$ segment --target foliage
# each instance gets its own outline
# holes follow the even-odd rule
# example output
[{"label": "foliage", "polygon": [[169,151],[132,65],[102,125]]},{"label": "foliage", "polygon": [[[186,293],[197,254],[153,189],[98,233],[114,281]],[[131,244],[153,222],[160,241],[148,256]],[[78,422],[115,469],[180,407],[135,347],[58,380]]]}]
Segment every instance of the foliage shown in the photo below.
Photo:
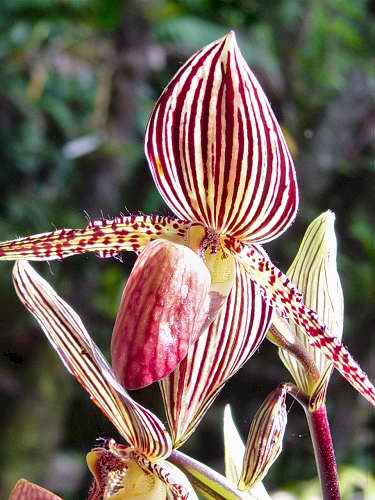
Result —
[{"label": "foliage", "polygon": [[[375,274],[374,223],[373,206],[374,192],[373,93],[371,89],[371,61],[374,36],[374,4],[363,0],[277,0],[270,5],[259,0],[122,0],[2,0],[0,8],[0,183],[0,239],[50,230],[52,226],[81,227],[85,222],[85,210],[92,217],[128,210],[163,213],[167,211],[151,184],[143,153],[143,136],[147,117],[159,93],[188,54],[231,29],[236,29],[244,53],[271,99],[274,108],[293,147],[302,193],[301,216],[283,241],[270,246],[271,252],[281,256],[279,265],[286,271],[308,221],[329,207],[337,216],[341,275],[343,279],[347,315],[343,337],[363,366],[368,367],[375,348],[371,340]],[[85,490],[82,459],[76,453],[103,433],[109,436],[112,432],[61,372],[50,371],[55,362],[34,324],[22,315],[14,293],[10,290],[9,269],[4,265],[0,274],[0,291],[6,319],[2,316],[0,400],[3,408],[0,425],[4,432],[2,451],[0,496],[4,496],[18,477],[49,481],[52,490],[58,487],[65,498],[77,498],[78,491]],[[51,266],[60,290],[84,312],[84,320],[103,346],[107,349],[121,290],[132,263],[129,257],[123,265],[84,257]],[[257,406],[272,387],[287,377],[272,347],[265,348],[232,380],[190,444],[190,452],[217,465],[223,454],[217,451],[221,414],[220,402],[233,401],[244,434]],[[369,477],[369,457],[375,446],[369,438],[375,426],[374,418],[356,401],[354,392],[341,394],[341,382],[333,380],[329,390],[332,409],[339,415],[332,428],[341,461],[345,458],[354,477]],[[289,433],[282,457],[269,479],[270,488],[281,483],[300,493],[302,487],[294,478],[310,480],[314,474],[308,440],[297,437],[306,433],[303,417],[297,413],[289,422],[296,434]],[[71,469],[65,464],[51,480],[51,472],[62,457],[73,459],[76,476],[67,487],[62,478]],[[201,446],[202,436],[214,436],[215,447]],[[27,421],[16,448],[11,439]],[[143,401],[155,405],[152,391],[146,391]],[[41,435],[50,443],[35,443]],[[53,429],[52,436],[45,435],[45,428]]]}]

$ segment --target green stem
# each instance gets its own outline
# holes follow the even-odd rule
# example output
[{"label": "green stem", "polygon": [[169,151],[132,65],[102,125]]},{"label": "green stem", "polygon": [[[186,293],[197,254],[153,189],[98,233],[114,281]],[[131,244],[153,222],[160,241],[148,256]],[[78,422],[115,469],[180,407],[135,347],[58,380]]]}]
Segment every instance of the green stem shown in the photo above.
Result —
[{"label": "green stem", "polygon": [[340,500],[340,494],[336,463],[332,439],[325,405],[323,404],[316,410],[311,412],[305,407],[305,411],[312,441],[314,449],[315,459],[318,471],[323,497],[324,500]]},{"label": "green stem", "polygon": [[268,340],[278,347],[287,351],[296,358],[303,368],[306,374],[311,381],[316,382],[320,379],[320,374],[317,368],[313,357],[306,349],[296,336],[293,340],[293,342],[289,340],[280,332],[282,328],[283,322],[279,319],[274,321],[275,325],[279,325],[280,331],[274,326],[271,327],[267,335]]},{"label": "green stem", "polygon": [[177,450],[173,450],[171,455],[168,457],[168,461],[179,467],[186,475],[195,488],[203,493],[205,492],[210,494],[210,498],[214,498],[218,500],[238,500],[242,498],[235,486],[223,476],[207,466]]}]

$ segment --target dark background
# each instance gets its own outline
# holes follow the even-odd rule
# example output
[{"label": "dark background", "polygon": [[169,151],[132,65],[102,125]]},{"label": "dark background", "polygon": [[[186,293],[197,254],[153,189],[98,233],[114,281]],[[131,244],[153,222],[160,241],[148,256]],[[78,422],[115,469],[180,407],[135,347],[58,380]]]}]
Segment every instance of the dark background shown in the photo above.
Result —
[{"label": "dark background", "polygon": [[[374,49],[375,3],[363,0],[278,0],[270,2],[251,0],[2,0],[0,9],[0,236],[2,240],[61,227],[83,227],[86,213],[92,218],[124,212],[169,213],[151,181],[143,152],[144,129],[153,104],[173,74],[193,51],[234,29],[244,55],[263,86],[282,125],[295,160],[301,195],[300,211],[293,227],[280,239],[266,247],[276,264],[286,272],[308,223],[323,210],[332,209],[337,215],[336,229],[339,243],[339,269],[343,284],[346,305],[344,339],[355,357],[375,380],[374,303],[375,295],[374,180]],[[0,417],[1,439],[0,464],[0,497],[4,499],[17,478],[25,477],[45,485],[68,499],[84,498],[89,478],[83,458],[99,436],[119,437],[73,379],[65,371],[35,323],[18,302],[10,280],[11,264],[0,264]],[[123,263],[87,255],[36,266],[79,313],[91,334],[107,354],[121,289],[135,259],[127,253]],[[230,381],[183,450],[221,470],[223,466],[222,419],[224,403],[231,402],[237,424],[245,439],[251,418],[261,401],[279,382],[290,380],[272,345],[265,342],[245,367]],[[375,464],[374,411],[338,374],[333,374],[327,402],[345,498],[370,498]],[[284,451],[264,482],[270,491],[287,490],[301,498],[312,499],[316,486],[312,450],[302,410],[291,402]],[[158,388],[135,392],[135,397],[163,416]]]}]

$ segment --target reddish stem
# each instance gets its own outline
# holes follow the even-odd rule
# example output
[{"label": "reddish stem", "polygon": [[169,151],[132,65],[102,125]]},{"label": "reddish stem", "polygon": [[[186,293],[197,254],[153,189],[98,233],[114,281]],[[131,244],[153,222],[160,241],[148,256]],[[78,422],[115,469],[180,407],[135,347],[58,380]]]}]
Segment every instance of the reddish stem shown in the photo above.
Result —
[{"label": "reddish stem", "polygon": [[324,500],[340,500],[340,495],[336,463],[332,439],[325,405],[323,404],[320,408],[310,413],[305,407],[305,409],[311,437],[314,449],[315,459],[317,466],[323,497]]}]

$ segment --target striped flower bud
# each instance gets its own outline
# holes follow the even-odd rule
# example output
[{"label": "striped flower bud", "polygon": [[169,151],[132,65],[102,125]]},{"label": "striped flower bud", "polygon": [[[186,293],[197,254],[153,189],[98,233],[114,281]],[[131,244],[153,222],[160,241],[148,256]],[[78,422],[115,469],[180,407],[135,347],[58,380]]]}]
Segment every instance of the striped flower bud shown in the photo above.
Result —
[{"label": "striped flower bud", "polygon": [[[229,405],[226,405],[224,412],[224,424],[223,428],[224,434],[225,470],[225,474],[229,481],[237,486],[240,480],[245,451],[245,447],[239,433],[233,420],[232,413]],[[259,481],[245,493],[243,493],[241,498],[244,498],[260,500],[270,500],[271,498],[267,492],[262,482]]]},{"label": "striped flower bud", "polygon": [[[341,340],[343,328],[343,294],[336,263],[337,251],[337,243],[334,228],[335,216],[330,210],[322,214],[311,223],[306,232],[298,252],[287,274],[302,292],[305,304],[316,311],[327,326],[332,337]],[[276,328],[282,336],[289,335],[289,340],[300,344],[312,361],[314,369],[307,369],[286,349],[280,349],[279,354],[282,361],[293,377],[298,387],[310,400],[310,409],[317,409],[325,399],[326,392],[333,365],[320,350],[310,344],[300,327],[284,322],[284,326],[280,321],[276,324]]]},{"label": "striped flower bud", "polygon": [[242,471],[238,486],[239,490],[247,490],[260,481],[265,477],[269,469],[282,451],[282,443],[287,421],[287,417],[285,401],[287,391],[285,386],[281,385],[269,394],[257,412],[251,424],[246,446]]},{"label": "striped flower bud", "polygon": [[210,289],[211,281],[210,274],[202,259],[187,247],[162,240],[156,240],[149,244],[137,260],[126,285],[122,297],[112,336],[112,366],[119,380],[126,388],[135,389],[143,387],[163,378],[173,371],[186,355],[189,347],[199,336],[210,312]]}]

